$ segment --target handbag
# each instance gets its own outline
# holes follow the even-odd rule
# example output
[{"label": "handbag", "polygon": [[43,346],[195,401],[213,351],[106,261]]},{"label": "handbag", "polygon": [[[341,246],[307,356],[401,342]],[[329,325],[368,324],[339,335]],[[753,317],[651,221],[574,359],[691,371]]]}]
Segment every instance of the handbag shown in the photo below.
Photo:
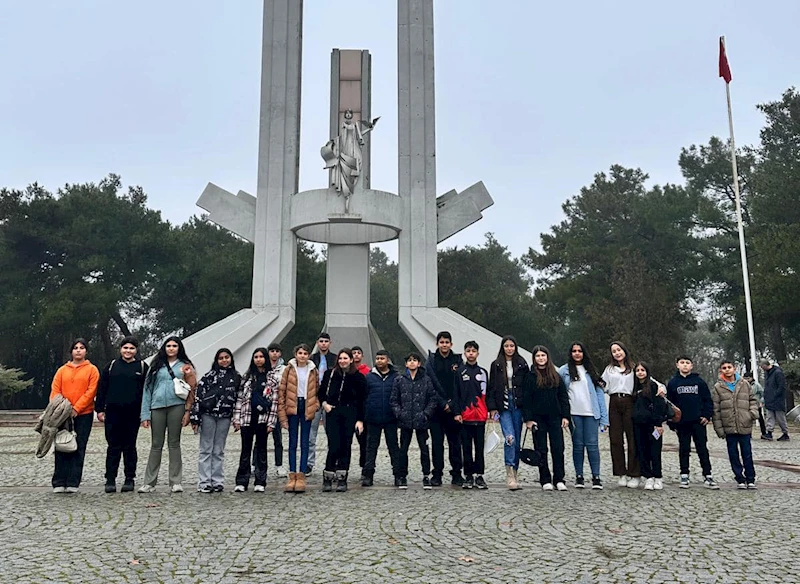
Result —
[{"label": "handbag", "polygon": [[678,423],[681,421],[682,413],[678,407],[665,397],[665,399],[667,406],[667,420],[672,423]]},{"label": "handbag", "polygon": [[484,455],[488,455],[498,447],[502,441],[501,437],[496,430],[496,423],[492,423],[492,428],[490,432],[486,438],[484,446]]},{"label": "handbag", "polygon": [[528,465],[538,467],[541,462],[541,454],[534,449],[524,447],[528,434],[528,429],[526,428],[521,447],[520,454],[520,461]]},{"label": "handbag", "polygon": [[56,452],[67,453],[73,453],[77,451],[77,435],[74,429],[72,419],[69,419],[66,423],[66,427],[58,431],[54,439],[54,448]]},{"label": "handbag", "polygon": [[187,382],[182,379],[176,377],[171,367],[167,363],[166,367],[173,381],[174,392],[177,397],[183,400],[187,399],[191,391],[191,386]]}]

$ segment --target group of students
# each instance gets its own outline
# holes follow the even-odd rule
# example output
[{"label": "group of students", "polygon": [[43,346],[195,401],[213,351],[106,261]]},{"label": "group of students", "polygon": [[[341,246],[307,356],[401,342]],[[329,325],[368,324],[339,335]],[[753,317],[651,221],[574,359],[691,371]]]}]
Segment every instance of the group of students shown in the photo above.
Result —
[{"label": "group of students", "polygon": [[[708,453],[706,426],[711,423],[719,436],[726,439],[732,469],[740,488],[756,488],[751,445],[752,422],[760,419],[759,400],[749,380],[737,374],[733,362],[723,361],[712,389],[692,369],[692,359],[684,354],[676,360],[677,373],[665,386],[654,380],[646,363],[633,361],[622,342],[611,343],[608,364],[600,374],[583,343],[571,344],[566,363],[557,369],[548,349],[540,345],[533,348],[531,365],[520,355],[515,338],[506,335],[488,371],[478,364],[479,345],[468,340],[462,355],[454,352],[449,331],[437,334],[437,347],[424,359],[414,351],[405,357],[401,371],[394,368],[386,351],[377,351],[370,370],[359,347],[330,352],[330,335],[321,333],[314,354],[306,343],[294,347],[292,359],[285,363],[279,343],[256,349],[244,374],[237,372],[231,350],[219,348],[209,371],[198,377],[179,337],[167,337],[149,366],[137,357],[138,340],[125,336],[120,345],[120,355],[100,372],[86,357],[87,342],[78,338],[71,346],[69,362],[56,371],[50,398],[60,394],[72,404],[72,425],[77,439],[77,452],[55,452],[54,493],[76,492],[81,481],[85,452],[95,412],[104,425],[107,443],[105,492],[115,492],[119,466],[124,458],[124,491],[134,491],[137,462],[136,442],[139,426],[151,430],[151,446],[140,494],[156,489],[165,439],[169,454],[169,490],[182,493],[181,429],[190,424],[199,437],[197,490],[206,494],[224,490],[223,459],[231,424],[241,435],[241,450],[234,491],[244,493],[253,477],[253,490],[263,493],[267,480],[267,440],[274,435],[277,468],[282,469],[282,430],[288,431],[288,467],[285,492],[303,493],[316,460],[316,436],[323,418],[328,447],[323,473],[323,491],[347,491],[354,435],[358,439],[362,487],[372,486],[381,435],[385,437],[396,488],[408,488],[408,452],[413,437],[419,447],[423,489],[442,486],[446,441],[452,486],[486,489],[484,447],[487,421],[499,421],[503,437],[507,488],[517,491],[520,454],[529,431],[539,458],[539,481],[544,491],[565,490],[564,429],[570,430],[576,488],[603,489],[600,470],[599,432],[609,431],[613,473],[622,487],[663,490],[661,455],[665,422],[676,431],[679,444],[680,488],[689,488],[689,455],[692,440],[699,458],[705,487],[717,490]],[[766,360],[761,365],[773,381],[783,374]],[[584,456],[588,455],[591,482],[584,480]],[[781,419],[768,407],[769,422]]]}]

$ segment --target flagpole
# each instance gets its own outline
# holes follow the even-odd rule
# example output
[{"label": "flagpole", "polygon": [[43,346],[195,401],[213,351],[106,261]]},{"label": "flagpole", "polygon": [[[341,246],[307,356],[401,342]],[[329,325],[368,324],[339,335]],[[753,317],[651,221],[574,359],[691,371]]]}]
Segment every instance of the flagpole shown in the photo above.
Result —
[{"label": "flagpole", "polygon": [[[758,362],[756,352],[753,318],[750,289],[749,274],[745,242],[737,162],[731,99],[730,84],[726,79],[725,83],[730,137],[731,159],[736,212],[738,227],[738,234],[744,286],[751,368],[754,378],[758,380]],[[725,45],[725,36],[720,39],[724,51]]]}]

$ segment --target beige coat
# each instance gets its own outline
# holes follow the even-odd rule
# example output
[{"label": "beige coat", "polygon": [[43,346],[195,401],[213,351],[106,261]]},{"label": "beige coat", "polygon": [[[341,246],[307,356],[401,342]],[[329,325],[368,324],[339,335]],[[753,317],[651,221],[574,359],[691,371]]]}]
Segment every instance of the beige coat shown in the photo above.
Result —
[{"label": "beige coat", "polygon": [[731,392],[726,383],[719,378],[712,389],[713,413],[713,425],[718,437],[723,438],[729,434],[751,434],[753,422],[758,419],[758,403],[748,382],[741,378],[736,382],[735,391]]},{"label": "beige coat", "polygon": [[[291,359],[284,369],[279,386],[278,399],[278,416],[281,427],[285,429],[288,428],[288,417],[297,413],[298,396],[297,398],[298,384],[296,365],[296,359]],[[309,369],[305,405],[305,419],[311,422],[320,406],[318,399],[318,375],[315,364],[309,358],[308,365]]]}]

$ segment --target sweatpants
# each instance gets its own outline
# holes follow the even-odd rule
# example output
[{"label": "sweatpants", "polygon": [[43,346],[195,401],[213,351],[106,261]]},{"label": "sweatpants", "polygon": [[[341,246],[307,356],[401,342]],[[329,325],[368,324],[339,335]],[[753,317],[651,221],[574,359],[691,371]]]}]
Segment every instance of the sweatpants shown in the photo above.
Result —
[{"label": "sweatpants", "polygon": [[126,481],[135,479],[138,459],[136,444],[140,422],[140,405],[136,404],[126,405],[118,405],[108,404],[105,410],[104,432],[107,443],[105,480],[107,484],[115,483],[118,473],[120,463],[124,458],[124,476]]}]

